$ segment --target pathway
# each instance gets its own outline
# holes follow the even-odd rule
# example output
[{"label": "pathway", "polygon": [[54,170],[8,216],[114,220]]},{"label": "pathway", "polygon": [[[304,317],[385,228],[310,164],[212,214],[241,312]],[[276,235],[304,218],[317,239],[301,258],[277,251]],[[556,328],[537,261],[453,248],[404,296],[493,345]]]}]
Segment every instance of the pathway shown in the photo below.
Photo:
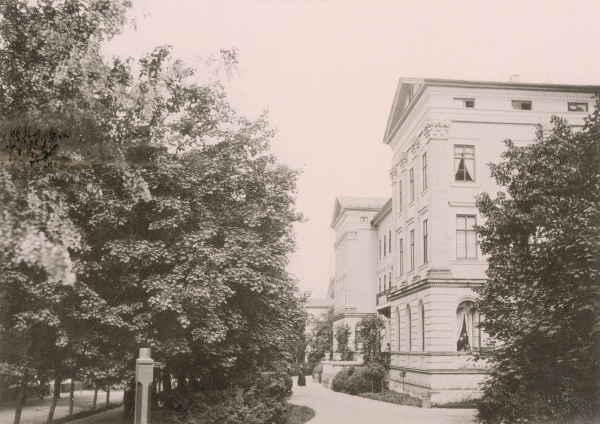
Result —
[{"label": "pathway", "polygon": [[298,387],[294,378],[293,396],[290,403],[307,406],[315,410],[316,416],[307,424],[360,424],[383,423],[421,424],[472,424],[476,411],[472,409],[446,409],[436,408],[426,409],[392,404],[340,393],[324,388],[321,384],[313,382],[311,377],[307,377],[307,387]]},{"label": "pathway", "polygon": [[[43,403],[35,399],[29,399],[27,404],[23,409],[21,417],[21,424],[38,424],[45,423],[48,415],[50,404],[50,396],[45,396]],[[74,412],[75,414],[92,408],[94,390],[84,390],[81,392],[76,390],[74,401]],[[54,416],[57,419],[68,415],[69,393],[61,393],[61,397],[58,401]],[[0,409],[0,424],[8,424],[13,423],[15,413],[14,408],[5,407]],[[123,395],[123,391],[111,391],[110,396],[110,404],[122,403]],[[97,404],[99,408],[105,406],[105,392],[99,390]]]}]

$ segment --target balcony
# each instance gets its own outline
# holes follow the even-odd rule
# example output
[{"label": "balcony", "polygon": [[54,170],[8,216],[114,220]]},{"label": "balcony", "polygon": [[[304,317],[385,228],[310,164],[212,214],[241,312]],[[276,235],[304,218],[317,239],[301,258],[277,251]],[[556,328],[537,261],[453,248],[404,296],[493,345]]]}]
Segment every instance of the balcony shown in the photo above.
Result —
[{"label": "balcony", "polygon": [[376,305],[378,306],[387,303],[388,299],[388,296],[397,289],[397,286],[393,286],[381,292],[376,295]]}]

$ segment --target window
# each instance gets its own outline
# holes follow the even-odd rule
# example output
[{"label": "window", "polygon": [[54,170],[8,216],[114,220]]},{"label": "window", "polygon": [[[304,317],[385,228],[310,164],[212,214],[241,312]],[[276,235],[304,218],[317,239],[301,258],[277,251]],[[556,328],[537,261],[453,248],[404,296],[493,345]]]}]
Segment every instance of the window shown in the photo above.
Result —
[{"label": "window", "polygon": [[412,351],[412,334],[411,323],[411,310],[409,305],[408,304],[406,305],[405,314],[406,318],[405,318],[407,346],[407,351]]},{"label": "window", "polygon": [[475,181],[475,169],[474,146],[462,145],[455,145],[454,154],[454,163],[455,181]]},{"label": "window", "polygon": [[381,277],[379,277],[379,293],[383,292],[382,291],[381,278]]},{"label": "window", "polygon": [[368,217],[361,217],[360,220],[360,222],[368,222]]},{"label": "window", "polygon": [[391,231],[390,229],[388,236],[388,244],[389,246],[388,245],[389,252],[387,252],[391,254],[392,248],[392,242]]},{"label": "window", "polygon": [[401,332],[402,324],[401,320],[400,309],[396,307],[397,323],[397,328],[396,332],[397,336],[397,351],[401,351],[402,350],[401,339]]},{"label": "window", "polygon": [[511,103],[512,105],[512,109],[517,110],[532,110],[532,102],[530,101],[512,100]]},{"label": "window", "polygon": [[571,112],[588,112],[588,104],[586,103],[581,103],[569,102],[568,105],[568,111]]},{"label": "window", "polygon": [[385,274],[383,278],[384,283],[383,287],[385,292],[387,289],[387,277]]},{"label": "window", "polygon": [[400,180],[399,183],[399,203],[398,201],[399,212],[402,212],[403,208],[403,187],[402,180]]},{"label": "window", "polygon": [[392,274],[393,273],[389,272],[388,277],[389,285],[389,289],[393,288],[392,287]]},{"label": "window", "polygon": [[411,230],[410,233],[410,267],[411,271],[414,270],[414,252],[415,254],[414,247],[414,230]]},{"label": "window", "polygon": [[424,352],[425,350],[425,315],[424,306],[421,300],[419,303],[418,313],[419,327],[419,345],[420,343],[419,349]]},{"label": "window", "polygon": [[379,239],[378,252],[378,259],[381,260],[381,239]]},{"label": "window", "polygon": [[476,215],[457,215],[456,220],[456,250],[458,259],[473,259],[477,258],[477,246],[476,233],[474,227],[476,224]]},{"label": "window", "polygon": [[482,331],[479,327],[479,325],[483,319],[479,312],[472,301],[464,301],[458,306],[456,314],[456,335],[457,351],[469,351],[473,349],[477,349],[482,346],[483,336]]},{"label": "window", "polygon": [[412,167],[409,172],[410,180],[410,202],[412,203],[414,200],[414,170]]},{"label": "window", "polygon": [[426,263],[428,262],[428,220],[424,220],[423,223],[423,262]]},{"label": "window", "polygon": [[387,239],[385,235],[384,234],[383,243],[383,254],[384,258],[386,256],[387,244]]},{"label": "window", "polygon": [[400,239],[399,244],[399,275],[402,276],[403,274],[403,239]]},{"label": "window", "polygon": [[423,182],[423,187],[422,189],[423,191],[427,189],[428,185],[427,184],[427,157],[425,152],[422,157],[422,162]]},{"label": "window", "polygon": [[454,105],[458,107],[467,108],[474,108],[475,99],[463,98],[454,98]]}]

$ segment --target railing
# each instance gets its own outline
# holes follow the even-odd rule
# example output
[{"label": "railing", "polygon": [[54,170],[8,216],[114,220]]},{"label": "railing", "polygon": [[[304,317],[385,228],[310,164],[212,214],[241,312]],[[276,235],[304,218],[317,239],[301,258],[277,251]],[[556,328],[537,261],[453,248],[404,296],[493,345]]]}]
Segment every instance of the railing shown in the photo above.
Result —
[{"label": "railing", "polygon": [[[389,288],[383,291],[382,291],[376,295],[376,305],[379,305],[387,302],[387,297],[389,294],[397,289],[397,286],[393,286]],[[381,299],[385,297],[385,299]]]}]

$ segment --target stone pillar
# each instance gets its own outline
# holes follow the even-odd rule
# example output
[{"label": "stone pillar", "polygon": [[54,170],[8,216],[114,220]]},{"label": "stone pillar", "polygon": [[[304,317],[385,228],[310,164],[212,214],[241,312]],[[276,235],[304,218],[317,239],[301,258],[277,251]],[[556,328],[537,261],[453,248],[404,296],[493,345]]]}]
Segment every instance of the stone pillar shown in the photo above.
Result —
[{"label": "stone pillar", "polygon": [[141,348],[140,350],[139,359],[136,360],[136,388],[135,411],[135,424],[148,424],[151,422],[150,417],[150,386],[153,381],[153,366],[154,362],[151,358],[151,348]]},{"label": "stone pillar", "polygon": [[427,393],[422,395],[422,408],[430,409],[431,407],[431,397],[430,393]]}]

